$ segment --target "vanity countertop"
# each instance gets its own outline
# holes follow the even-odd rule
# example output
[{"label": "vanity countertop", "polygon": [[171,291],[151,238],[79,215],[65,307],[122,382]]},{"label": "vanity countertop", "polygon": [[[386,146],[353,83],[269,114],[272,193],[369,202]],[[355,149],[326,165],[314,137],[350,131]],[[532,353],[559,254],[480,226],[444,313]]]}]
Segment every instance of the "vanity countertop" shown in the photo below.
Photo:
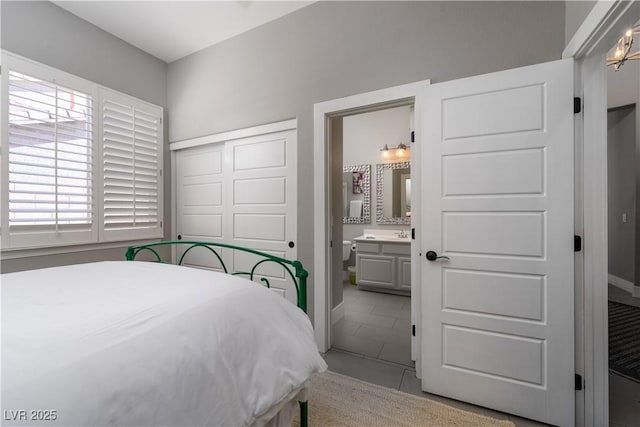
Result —
[{"label": "vanity countertop", "polygon": [[376,234],[372,235],[367,234],[360,236],[353,239],[357,242],[375,242],[398,243],[410,243],[411,241],[410,235],[406,237],[399,237],[394,234]]}]

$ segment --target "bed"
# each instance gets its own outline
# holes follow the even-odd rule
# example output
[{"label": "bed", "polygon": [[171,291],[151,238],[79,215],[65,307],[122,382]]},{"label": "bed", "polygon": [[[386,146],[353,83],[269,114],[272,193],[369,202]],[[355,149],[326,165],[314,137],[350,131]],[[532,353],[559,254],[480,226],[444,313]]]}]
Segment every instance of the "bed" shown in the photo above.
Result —
[{"label": "bed", "polygon": [[[249,249],[229,245],[197,242],[160,242],[128,248],[125,261],[108,261],[5,274],[1,276],[2,340],[1,400],[3,425],[157,425],[274,426],[289,425],[299,404],[302,424],[306,424],[306,393],[310,376],[327,368],[317,349],[310,321],[306,314],[306,272],[300,263]],[[164,263],[158,253],[163,245],[181,245],[179,265],[192,249],[210,252],[221,272]],[[298,291],[298,307],[270,290],[269,277],[259,277],[260,267],[274,262],[281,266],[293,280]],[[229,272],[220,253],[221,249],[247,252],[260,259],[250,271]],[[155,262],[131,262],[141,253],[150,254]]]}]

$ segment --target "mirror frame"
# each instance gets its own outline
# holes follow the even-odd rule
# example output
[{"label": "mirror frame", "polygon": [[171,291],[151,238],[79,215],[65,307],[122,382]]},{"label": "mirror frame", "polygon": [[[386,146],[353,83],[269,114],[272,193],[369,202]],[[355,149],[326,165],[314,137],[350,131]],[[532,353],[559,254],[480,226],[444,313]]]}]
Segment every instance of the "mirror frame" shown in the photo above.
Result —
[{"label": "mirror frame", "polygon": [[370,189],[370,164],[363,165],[343,166],[343,174],[349,172],[363,172],[363,181],[362,185],[363,189],[363,213],[362,217],[343,217],[343,224],[367,224],[371,222],[371,210],[370,206],[371,202]]},{"label": "mirror frame", "polygon": [[407,161],[408,162],[381,163],[376,165],[376,186],[377,184],[376,192],[377,196],[376,201],[376,221],[378,224],[395,225],[411,225],[411,217],[383,217],[383,200],[384,178],[384,169],[403,169],[407,168],[410,169],[411,163]]}]

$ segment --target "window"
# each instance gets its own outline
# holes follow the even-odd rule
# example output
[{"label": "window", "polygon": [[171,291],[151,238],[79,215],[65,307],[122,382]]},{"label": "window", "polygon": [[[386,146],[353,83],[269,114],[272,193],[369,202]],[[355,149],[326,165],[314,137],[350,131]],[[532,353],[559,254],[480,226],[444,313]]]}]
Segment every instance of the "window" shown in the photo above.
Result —
[{"label": "window", "polygon": [[24,225],[44,225],[57,227],[67,225],[87,225],[92,223],[92,195],[91,191],[92,173],[92,127],[91,98],[88,94],[40,80],[14,71],[9,71],[9,100],[9,227]]},{"label": "window", "polygon": [[26,248],[162,237],[162,109],[132,97],[112,91],[66,73],[3,53],[2,98],[3,123],[0,171],[2,216],[0,229],[3,248]]}]

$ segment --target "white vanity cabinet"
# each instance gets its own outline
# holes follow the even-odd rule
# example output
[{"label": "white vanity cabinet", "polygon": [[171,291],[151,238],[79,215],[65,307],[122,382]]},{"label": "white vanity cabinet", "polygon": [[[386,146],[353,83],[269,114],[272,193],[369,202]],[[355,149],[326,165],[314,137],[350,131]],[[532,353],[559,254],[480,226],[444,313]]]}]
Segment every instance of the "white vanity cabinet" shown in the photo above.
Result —
[{"label": "white vanity cabinet", "polygon": [[411,245],[409,240],[396,242],[356,239],[356,278],[358,286],[364,289],[407,295],[411,293],[411,264],[410,255]]},{"label": "white vanity cabinet", "polygon": [[411,288],[411,260],[409,256],[405,257],[397,257],[397,274],[398,272],[397,283],[398,289],[406,291],[410,294]]}]

